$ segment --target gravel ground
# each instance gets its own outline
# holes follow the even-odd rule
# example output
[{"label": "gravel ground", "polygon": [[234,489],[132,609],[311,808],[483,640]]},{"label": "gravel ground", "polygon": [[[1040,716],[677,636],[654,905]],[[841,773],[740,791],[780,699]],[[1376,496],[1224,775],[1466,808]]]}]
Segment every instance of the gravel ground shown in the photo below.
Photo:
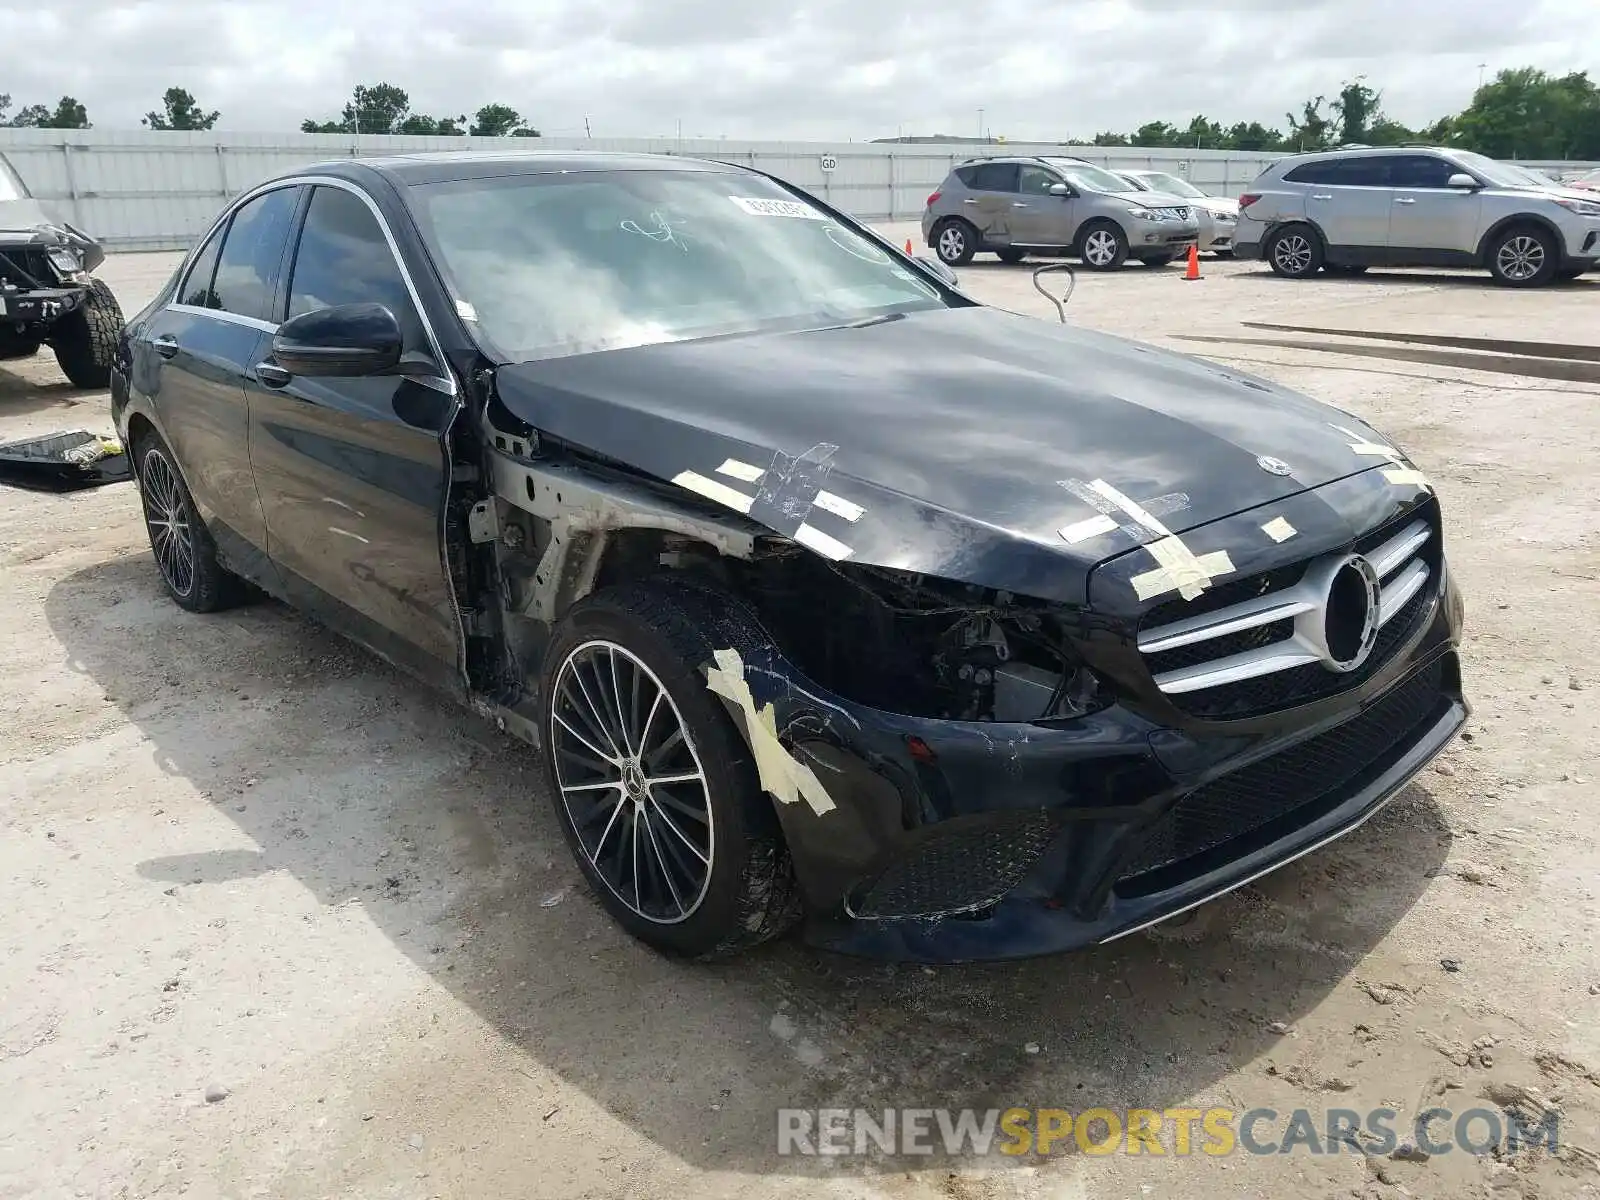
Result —
[{"label": "gravel ground", "polygon": [[[1381,274],[1289,284],[1252,265],[1207,262],[1201,283],[1181,283],[1178,267],[1079,277],[1073,320],[1246,367],[1366,416],[1410,450],[1441,492],[1452,562],[1468,598],[1471,735],[1359,832],[1168,927],[1074,956],[1003,966],[899,969],[818,955],[790,941],[715,968],[674,965],[628,941],[583,889],[540,788],[535,755],[272,602],[209,618],[184,614],[161,595],[130,486],[61,497],[0,489],[0,957],[0,1196],[747,1197],[1549,1197],[1600,1193],[1600,991],[1594,629],[1600,613],[1600,385],[1552,379],[1539,362],[1386,360],[1349,338],[1326,350],[1249,343],[1328,338],[1243,329],[1242,322],[1572,342],[1594,337],[1600,283],[1509,293],[1476,276]],[[1402,1161],[1354,1154],[1082,1155],[975,1163],[914,1158],[778,1159],[774,1110],[819,1105],[1309,1108],[1469,1108],[1532,1095],[1560,1111],[1562,1152]],[[58,429],[110,429],[105,395],[70,390],[47,355],[0,364],[0,440]],[[1054,320],[1024,266],[966,268],[962,282],[980,299]],[[174,256],[112,257],[102,272],[131,312],[157,290]]]}]

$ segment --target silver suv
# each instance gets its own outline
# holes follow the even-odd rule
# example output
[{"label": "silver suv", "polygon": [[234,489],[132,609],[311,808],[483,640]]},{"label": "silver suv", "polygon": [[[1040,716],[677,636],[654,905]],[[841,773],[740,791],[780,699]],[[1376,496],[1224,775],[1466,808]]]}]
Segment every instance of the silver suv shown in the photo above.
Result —
[{"label": "silver suv", "polygon": [[1373,266],[1475,267],[1487,269],[1497,282],[1510,286],[1535,286],[1581,274],[1600,260],[1600,198],[1540,178],[1521,168],[1466,151],[1425,147],[1350,149],[1288,157],[1271,164],[1241,197],[1235,243],[1237,259],[1264,258],[1278,275],[1304,279],[1320,270],[1353,275]]},{"label": "silver suv", "polygon": [[1114,270],[1131,257],[1153,266],[1163,266],[1198,243],[1198,223],[1188,201],[1165,193],[1141,190],[1124,178],[1081,160],[1063,157],[1018,157],[973,160],[956,167],[928,199],[922,219],[924,241],[949,266],[966,265],[978,251],[992,251],[1007,263],[1020,262],[1027,253],[1079,256],[1093,270]]}]

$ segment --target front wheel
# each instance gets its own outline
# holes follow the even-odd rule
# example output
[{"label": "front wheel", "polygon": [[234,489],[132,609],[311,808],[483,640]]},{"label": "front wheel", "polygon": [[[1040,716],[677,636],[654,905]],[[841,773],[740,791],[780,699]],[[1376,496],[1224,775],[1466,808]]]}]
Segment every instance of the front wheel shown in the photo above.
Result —
[{"label": "front wheel", "polygon": [[1272,270],[1284,278],[1303,279],[1315,274],[1323,262],[1323,253],[1320,240],[1312,229],[1305,225],[1289,225],[1276,232],[1267,246],[1265,256]]},{"label": "front wheel", "polygon": [[1100,221],[1091,225],[1080,238],[1079,254],[1084,264],[1094,270],[1108,271],[1120,268],[1126,259],[1129,247],[1126,235],[1119,226],[1109,221]]},{"label": "front wheel", "polygon": [[1499,235],[1489,249],[1488,265],[1491,275],[1498,284],[1511,287],[1532,287],[1547,284],[1554,278],[1559,268],[1556,245],[1548,233],[1535,226],[1513,227]]},{"label": "front wheel", "polygon": [[977,250],[978,241],[976,231],[964,221],[952,219],[942,224],[935,232],[933,242],[936,256],[948,266],[964,266],[970,262]]},{"label": "front wheel", "polygon": [[605,588],[573,607],[557,628],[546,655],[540,687],[541,720],[550,790],[560,824],[581,871],[611,916],[637,938],[664,952],[698,958],[728,955],[783,932],[799,915],[798,893],[772,804],[762,790],[749,747],[701,673],[717,663],[705,613],[724,599],[701,589],[663,582]]},{"label": "front wheel", "polygon": [[75,387],[86,389],[108,388],[116,343],[125,321],[116,297],[102,280],[94,279],[80,308],[60,320],[52,333],[52,342],[59,366]]}]

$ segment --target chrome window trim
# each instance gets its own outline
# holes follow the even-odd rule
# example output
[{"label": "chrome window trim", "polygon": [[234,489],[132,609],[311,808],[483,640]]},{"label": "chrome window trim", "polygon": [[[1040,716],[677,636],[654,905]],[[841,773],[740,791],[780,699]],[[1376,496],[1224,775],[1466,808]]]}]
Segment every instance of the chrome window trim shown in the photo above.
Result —
[{"label": "chrome window trim", "polygon": [[[377,222],[402,277],[441,375],[436,377],[411,377],[416,382],[459,400],[458,388],[413,278],[388,222],[372,197],[359,185],[331,176],[306,174],[272,180],[240,195],[220,214],[197,244],[197,252],[242,207],[261,195],[288,187],[323,186],[338,188],[356,196],[365,204]],[[196,307],[169,301],[166,308],[180,312],[225,320],[270,333],[276,332],[278,325],[222,310]],[[182,296],[196,253],[186,265],[175,294]],[[292,284],[294,257],[290,255],[288,282]]]}]

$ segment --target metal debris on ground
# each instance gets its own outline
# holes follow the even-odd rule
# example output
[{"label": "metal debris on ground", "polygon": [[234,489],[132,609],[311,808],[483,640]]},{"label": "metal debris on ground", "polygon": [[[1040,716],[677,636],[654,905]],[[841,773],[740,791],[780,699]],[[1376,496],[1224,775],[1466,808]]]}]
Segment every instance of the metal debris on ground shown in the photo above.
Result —
[{"label": "metal debris on ground", "polygon": [[122,445],[116,438],[81,431],[61,432],[21,441],[0,444],[0,482],[37,490],[62,492],[126,481],[131,477],[131,465]]}]

